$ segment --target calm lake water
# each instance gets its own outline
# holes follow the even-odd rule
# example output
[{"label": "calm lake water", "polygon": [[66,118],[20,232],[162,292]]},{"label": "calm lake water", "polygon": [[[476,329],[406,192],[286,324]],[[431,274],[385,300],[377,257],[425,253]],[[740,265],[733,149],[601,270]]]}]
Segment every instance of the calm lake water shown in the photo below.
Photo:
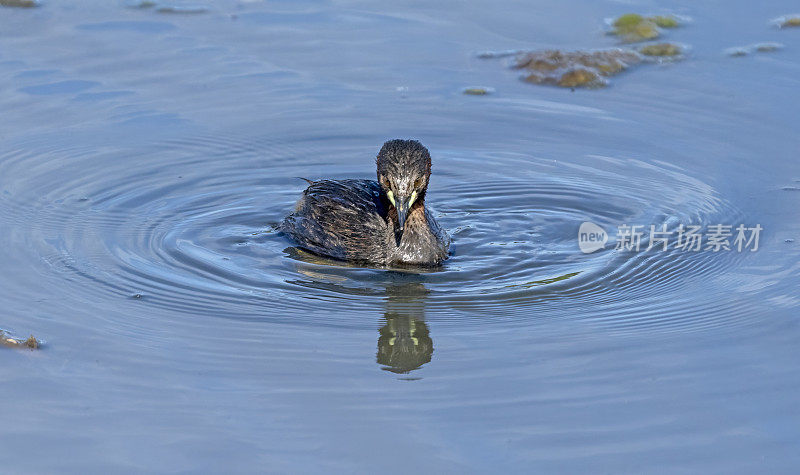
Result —
[{"label": "calm lake water", "polygon": [[[31,473],[243,472],[555,472],[791,472],[800,465],[800,320],[800,133],[800,28],[778,30],[768,20],[797,10],[796,1],[671,2],[667,11],[650,1],[395,1],[217,1],[193,14],[131,8],[117,2],[52,0],[35,9],[0,8],[0,328],[23,338],[32,333],[46,342],[40,351],[1,349],[0,455],[5,471]],[[419,138],[433,153],[433,176],[427,202],[454,238],[455,254],[443,267],[419,273],[341,266],[300,253],[273,228],[292,208],[307,178],[374,178],[374,157],[385,139]],[[692,22],[666,36],[691,47],[684,61],[641,66],[614,78],[608,89],[575,91],[525,84],[503,59],[478,59],[478,51],[548,48],[601,48],[618,44],[603,32],[605,18],[628,12],[685,14]],[[758,251],[615,250],[613,238],[620,224],[666,227],[725,225],[763,226]],[[577,227],[586,220],[605,228],[613,241],[589,255],[578,250]],[[724,49],[766,41],[784,43],[781,51],[729,58]],[[470,85],[495,88],[487,97],[461,94]]]}]

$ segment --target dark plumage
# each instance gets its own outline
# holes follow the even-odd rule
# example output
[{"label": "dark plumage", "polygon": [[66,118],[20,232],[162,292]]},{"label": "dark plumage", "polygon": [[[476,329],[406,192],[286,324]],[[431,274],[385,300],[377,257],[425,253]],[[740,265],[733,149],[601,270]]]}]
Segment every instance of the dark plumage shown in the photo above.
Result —
[{"label": "dark plumage", "polygon": [[436,265],[446,259],[450,240],[425,207],[424,201],[431,170],[431,160],[428,150],[416,140],[390,140],[383,145],[376,159],[378,180],[323,180],[311,182],[296,205],[295,211],[284,220],[281,229],[302,247],[314,253],[338,259],[381,265],[410,264],[419,265]]}]

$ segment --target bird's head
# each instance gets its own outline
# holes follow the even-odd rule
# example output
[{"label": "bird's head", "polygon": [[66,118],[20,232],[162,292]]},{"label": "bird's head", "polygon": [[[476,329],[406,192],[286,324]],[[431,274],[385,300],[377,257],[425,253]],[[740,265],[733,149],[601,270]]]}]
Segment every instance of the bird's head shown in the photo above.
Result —
[{"label": "bird's head", "polygon": [[395,139],[386,142],[381,149],[377,157],[377,175],[379,183],[391,205],[397,212],[399,231],[403,231],[408,214],[413,205],[423,203],[431,172],[431,159],[428,151],[419,141]]}]

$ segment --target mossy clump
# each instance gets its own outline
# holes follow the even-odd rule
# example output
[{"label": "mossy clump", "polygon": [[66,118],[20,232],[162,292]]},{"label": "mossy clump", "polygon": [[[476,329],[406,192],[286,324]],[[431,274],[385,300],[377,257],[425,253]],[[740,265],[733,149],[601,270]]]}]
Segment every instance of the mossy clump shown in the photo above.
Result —
[{"label": "mossy clump", "polygon": [[646,20],[642,15],[630,13],[622,15],[615,20],[613,24],[614,28],[632,28]]},{"label": "mossy clump", "polygon": [[31,349],[38,349],[40,345],[40,342],[32,335],[30,335],[24,342],[24,346],[25,346]]},{"label": "mossy clump", "polygon": [[633,50],[616,48],[607,50],[589,51],[578,51],[566,52],[558,50],[545,50],[529,52],[519,56],[514,67],[526,70],[527,74],[523,79],[528,82],[539,84],[546,84],[569,88],[584,87],[600,87],[606,84],[605,78],[616,74],[641,61],[641,56]]},{"label": "mossy clump", "polygon": [[600,78],[599,74],[593,69],[579,67],[565,72],[558,80],[557,85],[561,87],[571,88],[578,87],[582,87],[588,85],[600,86],[606,84]]},{"label": "mossy clump", "polygon": [[462,93],[466,95],[486,95],[490,94],[494,92],[491,88],[481,87],[470,87],[462,89]]},{"label": "mossy clump", "polygon": [[780,18],[778,23],[781,28],[788,27],[800,27],[800,15],[791,15],[793,16],[788,16]]},{"label": "mossy clump", "polygon": [[612,24],[613,28],[612,33],[620,37],[625,41],[630,42],[637,42],[655,39],[659,37],[661,33],[660,28],[677,28],[680,24],[679,20],[675,16],[667,15],[661,15],[646,17],[639,14],[631,13],[619,16]]},{"label": "mossy clump", "polygon": [[31,334],[27,339],[23,339],[15,338],[0,330],[0,344],[6,346],[10,347],[21,348],[38,349],[42,343]]},{"label": "mossy clump", "polygon": [[679,45],[672,43],[659,43],[655,44],[651,44],[643,46],[637,51],[646,56],[669,57],[679,56],[684,50]]},{"label": "mossy clump", "polygon": [[654,39],[660,36],[660,32],[655,22],[637,14],[625,14],[616,19],[613,23],[613,34],[618,36],[629,42],[635,42]]},{"label": "mossy clump", "polygon": [[39,6],[39,2],[35,0],[0,0],[0,6],[22,8],[33,8]]},{"label": "mossy clump", "polygon": [[677,28],[680,24],[677,18],[671,15],[659,15],[653,16],[648,18],[659,27],[664,28]]}]

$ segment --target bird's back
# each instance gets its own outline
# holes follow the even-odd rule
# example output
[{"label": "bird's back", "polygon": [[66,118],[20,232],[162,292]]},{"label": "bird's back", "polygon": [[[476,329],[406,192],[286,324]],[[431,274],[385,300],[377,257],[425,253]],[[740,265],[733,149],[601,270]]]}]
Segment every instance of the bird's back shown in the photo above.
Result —
[{"label": "bird's back", "polygon": [[318,254],[344,260],[379,262],[386,262],[388,250],[387,241],[392,235],[386,217],[388,210],[378,183],[371,180],[322,180],[313,182],[304,192],[297,204],[294,212],[284,220],[281,230],[289,235],[302,247]]}]

